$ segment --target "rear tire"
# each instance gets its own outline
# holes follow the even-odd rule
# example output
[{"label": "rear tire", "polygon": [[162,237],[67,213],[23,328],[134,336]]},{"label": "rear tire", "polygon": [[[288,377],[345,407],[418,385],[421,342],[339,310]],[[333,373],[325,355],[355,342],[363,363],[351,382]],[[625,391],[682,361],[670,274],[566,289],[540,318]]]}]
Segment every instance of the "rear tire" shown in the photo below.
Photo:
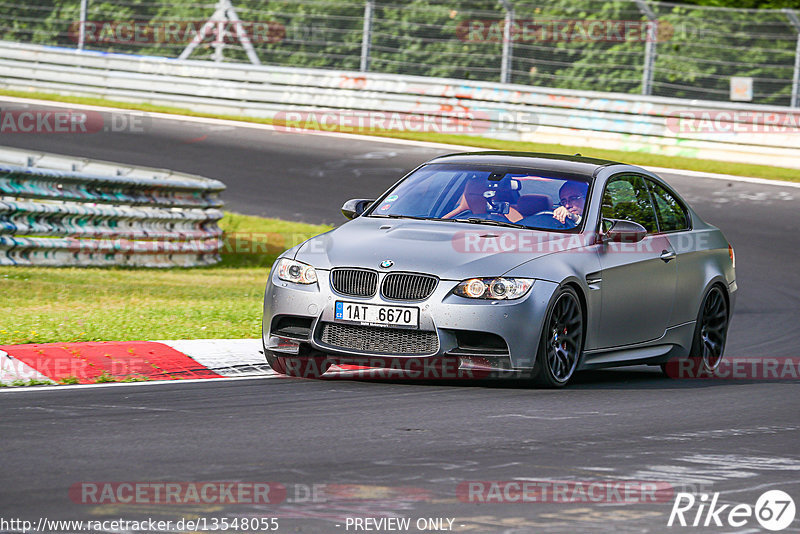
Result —
[{"label": "rear tire", "polygon": [[726,341],[729,318],[728,304],[721,288],[715,285],[710,289],[705,298],[699,314],[690,356],[700,358],[705,371],[712,372],[718,368],[723,356]]},{"label": "rear tire", "polygon": [[536,371],[533,380],[536,385],[549,388],[558,388],[566,386],[572,377],[581,357],[584,339],[583,330],[583,313],[578,296],[574,289],[568,286],[561,289],[548,310],[546,315],[536,358]]},{"label": "rear tire", "polygon": [[727,301],[722,288],[714,284],[705,296],[699,310],[689,356],[689,362],[675,360],[661,365],[662,373],[671,378],[711,377],[719,366],[723,356],[730,316]]}]

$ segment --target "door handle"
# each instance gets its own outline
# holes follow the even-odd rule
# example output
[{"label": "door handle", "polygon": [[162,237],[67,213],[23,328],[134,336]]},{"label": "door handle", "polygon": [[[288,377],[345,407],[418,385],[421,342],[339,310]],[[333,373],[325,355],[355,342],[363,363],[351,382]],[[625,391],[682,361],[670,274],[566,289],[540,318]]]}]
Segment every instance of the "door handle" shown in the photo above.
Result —
[{"label": "door handle", "polygon": [[663,250],[660,256],[660,260],[661,259],[666,263],[676,258],[677,256],[676,252],[672,251]]}]

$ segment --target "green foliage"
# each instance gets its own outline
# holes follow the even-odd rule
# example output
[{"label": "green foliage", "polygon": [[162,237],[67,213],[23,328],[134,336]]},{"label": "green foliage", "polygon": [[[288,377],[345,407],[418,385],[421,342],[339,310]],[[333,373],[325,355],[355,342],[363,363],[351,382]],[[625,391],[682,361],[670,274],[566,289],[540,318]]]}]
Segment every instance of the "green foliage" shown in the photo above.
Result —
[{"label": "green foliage", "polygon": [[783,13],[773,11],[751,12],[727,10],[723,11],[702,11],[684,7],[676,7],[659,14],[659,19],[675,28],[675,34],[667,41],[658,44],[655,77],[656,90],[663,93],[670,89],[670,97],[728,100],[731,76],[754,77],[754,101],[763,104],[789,105],[789,101],[797,36]]},{"label": "green foliage", "polygon": [[129,375],[124,378],[118,381],[124,383],[139,382],[148,381],[151,379],[147,377],[140,375]]},{"label": "green foliage", "polygon": [[[780,8],[800,8],[800,0],[691,0],[684,4],[650,2],[658,21],[659,38],[655,44],[653,91],[655,95],[728,101],[731,76],[747,76],[755,78],[755,103],[788,105],[797,34]],[[582,30],[590,21],[613,27],[613,21],[646,22],[647,18],[630,1],[580,0],[512,0],[515,12],[511,82],[556,88],[641,93],[646,38],[630,32],[623,38],[581,38]],[[467,0],[456,2],[441,0],[376,0],[374,4],[369,71],[487,81],[500,80],[504,12],[497,0]],[[259,58],[266,65],[358,70],[360,65],[365,1],[354,0],[232,0],[242,22],[268,24],[269,31],[249,31]],[[5,40],[73,46],[77,43],[78,0],[46,0],[34,3],[0,3]],[[141,21],[156,25],[175,20],[196,29],[214,13],[214,5],[181,0],[166,4],[150,0],[90,0],[88,20],[95,23]],[[188,39],[163,39],[92,41],[93,32],[88,32],[87,49],[172,57],[177,57],[188,43]],[[227,38],[224,53],[225,61],[248,61],[239,40]],[[213,35],[206,38],[193,53],[191,59],[208,59],[214,52]],[[771,10],[749,11],[733,7],[767,8]]]},{"label": "green foliage", "polygon": [[28,386],[45,385],[51,385],[54,383],[53,382],[49,380],[45,380],[35,379],[32,378],[27,381],[26,385]]},{"label": "green foliage", "polygon": [[106,383],[117,382],[118,380],[114,377],[110,375],[107,371],[103,371],[102,373],[95,378],[94,383]]},{"label": "green foliage", "polygon": [[0,387],[24,387],[31,386],[48,385],[52,385],[55,383],[46,379],[41,380],[39,379],[31,378],[27,380],[19,379],[14,380],[9,383],[0,382]]},{"label": "green foliage", "polygon": [[73,376],[67,376],[67,377],[60,378],[59,383],[63,385],[70,385],[77,384],[79,383],[79,379],[77,377]]}]

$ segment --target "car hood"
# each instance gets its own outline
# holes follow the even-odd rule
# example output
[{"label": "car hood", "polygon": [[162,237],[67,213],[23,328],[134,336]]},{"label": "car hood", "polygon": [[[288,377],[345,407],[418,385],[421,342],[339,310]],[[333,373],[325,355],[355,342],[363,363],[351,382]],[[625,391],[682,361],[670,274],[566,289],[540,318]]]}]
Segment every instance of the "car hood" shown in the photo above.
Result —
[{"label": "car hood", "polygon": [[355,219],[331,231],[309,240],[298,249],[295,258],[319,269],[330,269],[336,267],[356,267],[380,270],[381,261],[389,260],[394,263],[387,271],[409,271],[433,274],[443,279],[459,280],[479,276],[499,276],[519,265],[541,256],[579,246],[583,236],[578,235],[452,222],[362,217]]}]

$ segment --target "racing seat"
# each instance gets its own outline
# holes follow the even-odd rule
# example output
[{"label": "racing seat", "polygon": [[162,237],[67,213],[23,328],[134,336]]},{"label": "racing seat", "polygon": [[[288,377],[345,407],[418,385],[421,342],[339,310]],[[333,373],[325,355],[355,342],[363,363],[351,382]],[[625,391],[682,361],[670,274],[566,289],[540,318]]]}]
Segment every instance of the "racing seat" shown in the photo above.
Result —
[{"label": "racing seat", "polygon": [[553,210],[548,195],[536,194],[521,195],[515,207],[518,212],[524,217],[526,217],[544,211]]},{"label": "racing seat", "polygon": [[466,186],[463,195],[469,210],[473,215],[482,215],[487,213],[487,203],[486,199],[483,195],[485,188],[482,182],[477,180],[471,180]]}]

